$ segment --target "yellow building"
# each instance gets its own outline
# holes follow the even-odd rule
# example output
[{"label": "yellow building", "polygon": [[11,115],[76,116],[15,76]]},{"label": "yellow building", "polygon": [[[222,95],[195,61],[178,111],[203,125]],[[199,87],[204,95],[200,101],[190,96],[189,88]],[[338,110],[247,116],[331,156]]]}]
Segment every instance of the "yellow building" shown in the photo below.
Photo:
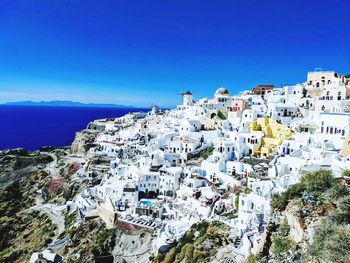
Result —
[{"label": "yellow building", "polygon": [[252,153],[254,156],[258,156],[265,157],[276,151],[278,146],[282,144],[283,140],[292,136],[292,132],[287,126],[280,124],[274,120],[269,118],[259,118],[250,124],[250,133],[255,133],[261,135],[261,146],[256,151]]}]

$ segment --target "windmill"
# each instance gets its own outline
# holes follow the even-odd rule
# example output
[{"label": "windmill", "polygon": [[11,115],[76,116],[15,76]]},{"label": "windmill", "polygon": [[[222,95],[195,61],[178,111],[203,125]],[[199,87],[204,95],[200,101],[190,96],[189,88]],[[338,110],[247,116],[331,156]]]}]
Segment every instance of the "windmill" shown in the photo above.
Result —
[{"label": "windmill", "polygon": [[184,94],[184,85],[182,85],[181,92],[182,93],[176,93],[176,95],[178,95],[183,96]]},{"label": "windmill", "polygon": [[181,93],[177,93],[177,95],[182,95],[180,96],[188,95],[192,95],[192,94],[189,90],[185,92],[182,91]]},{"label": "windmill", "polygon": [[176,93],[177,96],[181,96],[183,102],[183,98],[184,94],[183,89],[181,89],[181,93]]}]

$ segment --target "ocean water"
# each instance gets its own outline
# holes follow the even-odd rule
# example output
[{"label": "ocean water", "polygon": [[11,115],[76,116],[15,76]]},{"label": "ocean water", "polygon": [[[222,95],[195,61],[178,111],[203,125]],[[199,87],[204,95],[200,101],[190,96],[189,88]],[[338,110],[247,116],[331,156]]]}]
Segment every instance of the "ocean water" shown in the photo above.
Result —
[{"label": "ocean water", "polygon": [[0,150],[21,147],[30,150],[36,150],[43,146],[67,146],[71,144],[74,139],[75,132],[86,128],[89,122],[95,119],[106,118],[113,118],[122,116],[130,112],[141,111],[147,111],[150,109],[132,108],[117,108],[59,107],[14,106],[8,106],[0,105]]}]

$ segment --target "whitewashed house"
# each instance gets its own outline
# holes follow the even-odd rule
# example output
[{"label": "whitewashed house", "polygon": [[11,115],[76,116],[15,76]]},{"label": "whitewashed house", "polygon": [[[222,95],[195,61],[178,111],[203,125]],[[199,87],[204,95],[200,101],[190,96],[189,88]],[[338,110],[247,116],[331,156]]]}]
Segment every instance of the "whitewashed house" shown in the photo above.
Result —
[{"label": "whitewashed house", "polygon": [[342,148],[344,138],[350,134],[350,113],[321,113],[320,115],[319,130],[316,131],[317,136],[319,139],[331,141],[334,146],[338,149]]},{"label": "whitewashed house", "polygon": [[159,182],[159,194],[170,196],[173,196],[178,189],[179,189],[180,183],[180,177],[183,169],[180,167],[165,167],[167,168],[162,168],[160,169]]}]

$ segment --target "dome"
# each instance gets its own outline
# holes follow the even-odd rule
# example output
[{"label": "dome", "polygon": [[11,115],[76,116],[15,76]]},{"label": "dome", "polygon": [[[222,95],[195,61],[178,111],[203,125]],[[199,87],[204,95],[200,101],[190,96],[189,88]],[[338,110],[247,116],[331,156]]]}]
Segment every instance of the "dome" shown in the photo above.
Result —
[{"label": "dome", "polygon": [[228,90],[224,87],[221,87],[217,89],[215,93],[215,97],[218,96],[228,96],[229,94]]}]

